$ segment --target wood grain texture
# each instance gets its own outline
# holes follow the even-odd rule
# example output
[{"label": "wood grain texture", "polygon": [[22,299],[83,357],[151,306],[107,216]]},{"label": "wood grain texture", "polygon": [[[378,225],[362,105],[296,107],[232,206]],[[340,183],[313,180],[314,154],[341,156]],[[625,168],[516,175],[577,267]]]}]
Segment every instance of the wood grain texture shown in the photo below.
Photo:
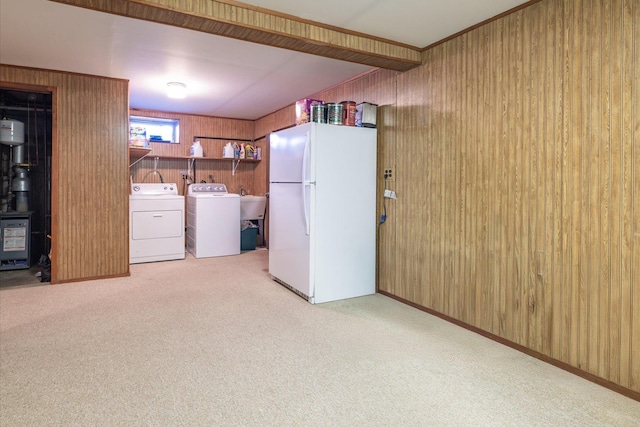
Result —
[{"label": "wood grain texture", "polygon": [[[179,172],[189,170],[190,160],[185,158],[173,159],[164,157],[188,157],[194,138],[198,138],[203,148],[205,158],[221,158],[222,148],[229,140],[236,139],[252,141],[254,132],[254,121],[173,113],[131,109],[131,115],[146,117],[178,119],[180,123],[180,144],[175,144],[150,142],[151,154],[133,166],[131,172],[134,182],[160,182],[160,175],[164,181],[177,183],[179,194],[186,194],[186,184]],[[265,194],[265,184],[256,187],[256,183],[261,181],[255,179],[256,172],[262,176],[264,173],[262,162],[251,162],[241,161],[233,173],[233,160],[195,160],[195,172],[191,175],[195,182],[214,180],[225,184],[230,193],[240,193],[241,187],[249,194]],[[265,152],[264,141],[256,143]],[[156,161],[155,156],[164,156]],[[160,174],[153,173],[155,167]]]},{"label": "wood grain texture", "polygon": [[637,392],[640,361],[638,282],[638,136],[638,2],[625,0],[607,2],[549,0],[536,3],[424,52],[423,67],[398,75],[396,155],[396,218],[388,220],[394,239],[381,234],[380,247],[395,246],[380,259],[380,289],[478,328]]},{"label": "wood grain texture", "polygon": [[[632,62],[630,79],[632,87],[631,98],[631,104],[626,107],[630,109],[630,125],[632,146],[631,163],[632,167],[631,184],[634,204],[631,225],[632,236],[631,245],[631,254],[630,288],[632,292],[632,297],[628,303],[631,308],[630,315],[630,340],[628,346],[621,347],[624,357],[620,357],[620,363],[629,366],[630,373],[624,377],[630,380],[627,386],[634,390],[640,389],[640,364],[637,356],[640,352],[640,292],[639,288],[640,276],[640,6],[635,2],[629,13],[630,19],[634,23],[632,33],[632,47],[629,51],[630,57],[626,58]],[[614,358],[617,341],[613,341],[610,345],[610,351]],[[612,317],[612,324],[617,326]],[[626,355],[637,355],[632,357]]]},{"label": "wood grain texture", "polygon": [[[378,287],[384,292],[494,336],[547,361],[583,372],[585,377],[637,398],[640,388],[640,205],[640,113],[640,4],[631,0],[608,1],[544,0],[423,52],[423,66],[398,75],[380,71],[311,96],[329,102],[351,99],[379,103],[378,189],[389,187],[397,192],[398,200],[387,203],[387,219],[378,236]],[[397,179],[385,185],[379,171],[387,166],[394,165]],[[259,120],[273,126],[275,115]],[[384,209],[379,195],[379,215]]]},{"label": "wood grain texture", "polygon": [[83,279],[121,276],[129,273],[128,248],[128,190],[127,179],[128,169],[127,130],[128,116],[128,81],[68,73],[0,65],[0,82],[35,85],[55,88],[53,107],[54,130],[52,152],[52,284]]}]

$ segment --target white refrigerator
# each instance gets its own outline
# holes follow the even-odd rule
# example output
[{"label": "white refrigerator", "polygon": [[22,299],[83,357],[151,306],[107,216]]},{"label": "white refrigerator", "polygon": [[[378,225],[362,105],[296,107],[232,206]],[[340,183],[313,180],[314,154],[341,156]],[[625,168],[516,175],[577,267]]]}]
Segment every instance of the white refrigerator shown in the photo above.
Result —
[{"label": "white refrigerator", "polygon": [[269,272],[276,280],[312,303],[320,303],[367,295],[375,293],[376,245],[376,173],[377,129],[314,123],[308,123],[270,134],[269,243]]}]

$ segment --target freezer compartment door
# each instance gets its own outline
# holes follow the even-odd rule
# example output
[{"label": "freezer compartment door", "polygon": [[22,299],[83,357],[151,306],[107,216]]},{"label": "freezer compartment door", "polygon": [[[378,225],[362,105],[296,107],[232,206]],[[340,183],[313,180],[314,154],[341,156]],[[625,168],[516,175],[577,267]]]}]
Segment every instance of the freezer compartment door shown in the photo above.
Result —
[{"label": "freezer compartment door", "polygon": [[311,256],[310,237],[306,232],[309,219],[305,217],[304,199],[309,200],[310,186],[301,184],[290,183],[286,184],[271,184],[269,200],[269,227],[270,232],[269,247],[269,273],[277,279],[309,298],[314,297],[310,294],[311,284],[310,257]]},{"label": "freezer compartment door", "polygon": [[269,154],[270,164],[270,182],[300,182],[313,180],[309,174],[311,173],[309,150],[309,146],[312,136],[313,128],[307,124],[284,130],[270,135],[270,150]]}]

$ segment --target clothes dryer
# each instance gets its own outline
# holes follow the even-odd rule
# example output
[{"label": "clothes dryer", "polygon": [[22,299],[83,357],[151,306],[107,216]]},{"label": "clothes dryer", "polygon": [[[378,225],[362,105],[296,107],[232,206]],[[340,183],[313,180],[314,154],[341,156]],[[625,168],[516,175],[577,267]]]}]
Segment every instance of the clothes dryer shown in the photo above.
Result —
[{"label": "clothes dryer", "polygon": [[130,264],[181,259],[185,259],[184,206],[184,196],[178,195],[176,183],[132,183],[129,205],[130,253]]}]

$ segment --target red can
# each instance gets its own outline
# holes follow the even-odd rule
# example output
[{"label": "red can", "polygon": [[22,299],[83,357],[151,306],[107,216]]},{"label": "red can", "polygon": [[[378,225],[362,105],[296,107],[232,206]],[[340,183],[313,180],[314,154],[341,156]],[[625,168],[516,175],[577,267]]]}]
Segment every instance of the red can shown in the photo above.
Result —
[{"label": "red can", "polygon": [[343,125],[348,126],[356,126],[356,103],[353,101],[342,101],[341,103],[343,107]]}]

